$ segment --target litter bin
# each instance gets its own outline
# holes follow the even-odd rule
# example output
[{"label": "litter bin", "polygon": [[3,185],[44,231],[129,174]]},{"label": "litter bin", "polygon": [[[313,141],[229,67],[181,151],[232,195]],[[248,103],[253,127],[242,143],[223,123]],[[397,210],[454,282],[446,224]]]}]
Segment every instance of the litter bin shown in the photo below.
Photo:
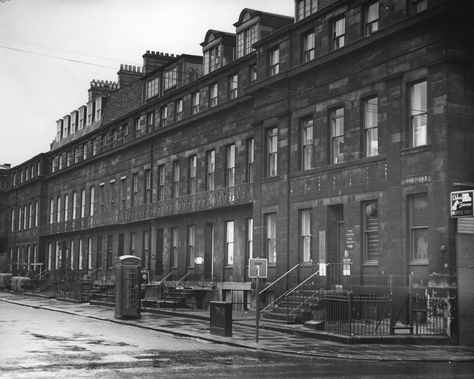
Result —
[{"label": "litter bin", "polygon": [[210,333],[227,337],[232,337],[232,303],[216,301],[210,301]]},{"label": "litter bin", "polygon": [[132,255],[124,255],[116,258],[115,271],[116,275],[115,282],[115,318],[121,319],[128,318],[140,318],[140,291],[141,269],[141,259]]}]

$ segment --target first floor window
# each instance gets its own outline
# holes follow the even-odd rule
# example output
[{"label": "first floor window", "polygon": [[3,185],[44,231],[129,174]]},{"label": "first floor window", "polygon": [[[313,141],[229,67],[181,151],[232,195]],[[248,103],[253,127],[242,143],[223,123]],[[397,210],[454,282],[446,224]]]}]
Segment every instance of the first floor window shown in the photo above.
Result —
[{"label": "first floor window", "polygon": [[276,213],[265,214],[265,252],[268,259],[268,264],[275,264],[276,262]]},{"label": "first floor window", "polygon": [[332,110],[330,114],[330,140],[330,163],[340,163],[344,161],[344,108],[337,108],[339,109]]},{"label": "first floor window", "polygon": [[188,193],[191,194],[196,194],[197,192],[197,157],[198,156],[194,155],[189,158],[189,174]]},{"label": "first floor window", "polygon": [[233,265],[234,257],[234,221],[227,221],[226,224],[226,243],[225,241],[226,247],[226,264],[229,265]]},{"label": "first floor window", "polygon": [[235,144],[231,144],[233,145],[228,145],[226,148],[226,186],[229,187],[234,187],[235,185]]},{"label": "first floor window", "polygon": [[215,188],[215,150],[211,150],[207,152],[206,175],[206,187],[207,191],[213,191]]},{"label": "first floor window", "polygon": [[410,86],[410,121],[411,147],[425,145],[428,143],[427,132],[427,81],[421,81]]},{"label": "first floor window", "polygon": [[370,157],[378,155],[378,114],[378,97],[374,97],[364,101],[364,124],[365,146],[365,153],[366,157]]},{"label": "first floor window", "polygon": [[160,165],[158,168],[158,201],[161,201],[165,199],[165,165]]},{"label": "first floor window", "polygon": [[313,168],[313,118],[307,118],[302,120],[301,121],[301,170],[308,170]]},{"label": "first floor window", "polygon": [[173,198],[178,198],[180,193],[180,172],[179,161],[174,161],[173,164],[173,192],[172,194]]},{"label": "first floor window", "polygon": [[425,193],[409,196],[408,202],[409,210],[409,237],[410,259],[413,262],[427,262],[428,258],[428,223],[430,218],[427,194]]},{"label": "first floor window", "polygon": [[267,177],[273,177],[277,175],[277,154],[278,132],[278,128],[272,128],[267,130],[267,169]]}]

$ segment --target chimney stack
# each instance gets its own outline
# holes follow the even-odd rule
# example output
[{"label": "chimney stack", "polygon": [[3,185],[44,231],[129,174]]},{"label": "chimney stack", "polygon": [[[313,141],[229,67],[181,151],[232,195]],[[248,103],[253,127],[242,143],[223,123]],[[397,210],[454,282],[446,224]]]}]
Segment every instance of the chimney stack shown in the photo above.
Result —
[{"label": "chimney stack", "polygon": [[177,56],[173,54],[151,51],[147,50],[143,56],[143,74],[147,74],[174,60]]},{"label": "chimney stack", "polygon": [[139,79],[142,75],[141,71],[142,71],[140,67],[136,66],[128,65],[121,64],[120,69],[117,74],[118,76],[118,87],[121,88],[128,85],[133,82]]}]

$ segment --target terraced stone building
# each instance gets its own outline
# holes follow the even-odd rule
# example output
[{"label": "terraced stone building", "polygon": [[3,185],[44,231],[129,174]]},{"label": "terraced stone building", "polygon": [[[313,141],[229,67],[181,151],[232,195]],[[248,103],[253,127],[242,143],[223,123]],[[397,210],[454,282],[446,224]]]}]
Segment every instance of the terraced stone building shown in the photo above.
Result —
[{"label": "terraced stone building", "polygon": [[242,307],[251,306],[255,299],[247,269],[249,257],[268,258],[268,284],[283,275],[283,279],[265,293],[266,303],[308,278],[315,287],[351,291],[368,296],[382,293],[403,294],[410,289],[433,290],[456,297],[461,335],[473,335],[472,327],[463,321],[472,316],[472,282],[470,247],[474,226],[471,218],[450,218],[449,192],[474,186],[473,150],[473,8],[470,3],[445,0],[384,0],[374,1],[296,0],[294,18],[244,8],[235,24],[235,34],[209,29],[202,43],[203,56],[171,55],[148,50],[143,56],[143,67],[121,66],[117,83],[92,80],[87,104],[59,119],[51,150],[14,167],[0,169],[0,243],[9,271],[39,270],[29,263],[44,263],[43,270],[51,273],[66,268],[90,274],[96,281],[113,281],[115,257],[125,254],[137,254],[149,271],[151,281],[168,280],[198,283],[209,290],[207,299],[231,300]]}]

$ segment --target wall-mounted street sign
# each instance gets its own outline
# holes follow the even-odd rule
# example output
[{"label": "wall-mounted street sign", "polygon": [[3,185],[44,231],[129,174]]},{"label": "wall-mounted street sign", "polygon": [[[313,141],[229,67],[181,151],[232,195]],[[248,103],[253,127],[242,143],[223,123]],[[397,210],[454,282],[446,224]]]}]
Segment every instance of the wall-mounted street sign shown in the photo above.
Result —
[{"label": "wall-mounted street sign", "polygon": [[248,274],[249,278],[267,278],[267,259],[265,258],[250,258],[249,261],[249,269]]},{"label": "wall-mounted street sign", "polygon": [[474,190],[465,190],[463,191],[459,191],[451,192],[450,197],[450,201],[451,217],[473,217],[474,215],[473,198],[474,194]]}]

